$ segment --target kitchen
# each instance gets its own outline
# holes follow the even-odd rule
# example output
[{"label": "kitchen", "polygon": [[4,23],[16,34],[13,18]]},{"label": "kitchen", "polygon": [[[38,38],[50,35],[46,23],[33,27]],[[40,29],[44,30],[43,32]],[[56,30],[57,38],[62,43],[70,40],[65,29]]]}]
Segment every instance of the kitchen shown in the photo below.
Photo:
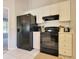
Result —
[{"label": "kitchen", "polygon": [[[73,40],[72,34],[73,36],[71,25],[71,20],[70,15],[71,17],[70,12],[70,0],[64,0],[66,1],[62,1],[55,3],[54,3],[50,5],[45,6],[34,9],[32,9],[29,11],[23,12],[25,13],[19,13],[21,14],[17,13],[18,17],[19,15],[32,14],[34,16],[36,16],[36,22],[41,29],[41,32],[45,32],[46,31],[45,28],[52,27],[59,27],[59,30],[58,37],[59,35],[58,40],[58,44],[59,50],[58,48],[59,53],[57,54],[59,54],[58,58],[61,59],[72,59],[72,55],[73,57],[72,52],[73,54],[72,50],[73,46],[72,48],[72,38]],[[33,37],[33,48],[37,48],[36,49],[40,50],[40,44],[41,46],[40,42],[41,36],[40,38],[41,34],[40,36],[40,30],[38,31],[36,31],[32,34],[34,34]],[[50,21],[46,21],[42,18],[44,17],[48,16],[47,17],[52,15],[52,16],[56,15],[59,15],[59,19],[54,20],[56,19]],[[40,59],[38,57],[40,56],[37,56],[36,59]],[[49,30],[47,29],[49,32],[50,30],[49,28]]]}]

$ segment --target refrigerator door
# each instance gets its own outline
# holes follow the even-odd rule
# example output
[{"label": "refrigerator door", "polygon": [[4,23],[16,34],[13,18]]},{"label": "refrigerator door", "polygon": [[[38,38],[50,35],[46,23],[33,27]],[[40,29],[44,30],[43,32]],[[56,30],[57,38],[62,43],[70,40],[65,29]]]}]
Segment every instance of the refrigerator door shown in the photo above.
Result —
[{"label": "refrigerator door", "polygon": [[33,36],[32,32],[30,32],[30,27],[31,27],[30,23],[30,19],[29,16],[25,15],[27,16],[23,15],[25,16],[21,15],[23,16],[18,16],[17,19],[17,47],[23,49],[28,50],[32,50],[33,48],[33,40],[32,36]]}]

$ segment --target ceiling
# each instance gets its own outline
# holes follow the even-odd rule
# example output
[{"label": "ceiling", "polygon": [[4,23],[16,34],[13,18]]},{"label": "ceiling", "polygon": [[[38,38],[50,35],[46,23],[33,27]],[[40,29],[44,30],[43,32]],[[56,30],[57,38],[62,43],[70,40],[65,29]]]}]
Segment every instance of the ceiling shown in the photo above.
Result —
[{"label": "ceiling", "polygon": [[66,1],[64,0],[30,0],[28,1],[29,3],[29,7],[27,8],[32,9],[37,8],[48,5],[56,3],[63,1]]},{"label": "ceiling", "polygon": [[[46,6],[52,4],[59,3],[57,2],[67,1],[65,0],[15,0],[15,7],[17,16],[19,14],[21,14],[27,11],[41,7]],[[9,17],[8,16],[7,14],[8,14],[7,10],[4,9],[4,13],[3,13],[5,18]],[[8,1],[10,0],[6,0]]]}]

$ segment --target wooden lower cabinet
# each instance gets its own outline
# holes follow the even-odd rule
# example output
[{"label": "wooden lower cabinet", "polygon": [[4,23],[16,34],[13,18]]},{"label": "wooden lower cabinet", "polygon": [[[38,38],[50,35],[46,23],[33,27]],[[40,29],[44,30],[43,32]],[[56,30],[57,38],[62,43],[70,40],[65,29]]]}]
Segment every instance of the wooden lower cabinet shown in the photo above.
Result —
[{"label": "wooden lower cabinet", "polygon": [[[65,33],[59,33],[59,54],[61,55],[68,56],[72,56],[72,33],[67,33],[69,32]],[[63,57],[62,56],[62,58],[63,58]]]}]

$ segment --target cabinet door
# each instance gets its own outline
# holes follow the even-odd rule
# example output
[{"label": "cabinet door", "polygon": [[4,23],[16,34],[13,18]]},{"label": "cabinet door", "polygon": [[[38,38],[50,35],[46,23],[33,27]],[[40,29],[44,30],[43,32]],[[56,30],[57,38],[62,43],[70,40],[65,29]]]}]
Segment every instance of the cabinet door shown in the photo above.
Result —
[{"label": "cabinet door", "polygon": [[47,16],[49,16],[51,12],[50,9],[50,7],[45,7],[37,10],[38,16],[37,23],[44,23],[43,19],[42,18],[42,17]]},{"label": "cabinet door", "polygon": [[44,14],[43,12],[45,11],[41,10],[43,11],[39,10],[38,9],[39,13],[38,11],[38,16],[37,23],[39,23],[39,24],[44,22],[42,18]]},{"label": "cabinet door", "polygon": [[33,48],[38,49],[40,49],[40,32],[33,32]]},{"label": "cabinet door", "polygon": [[59,4],[59,11],[60,17],[60,21],[70,21],[70,1],[64,1],[64,2]]},{"label": "cabinet door", "polygon": [[66,33],[67,34],[63,33],[61,34],[59,34],[59,54],[68,56],[72,56],[72,34]]},{"label": "cabinet door", "polygon": [[58,10],[59,6],[55,5],[51,5],[50,8],[49,13],[50,11],[50,15],[54,15],[59,14]]}]

